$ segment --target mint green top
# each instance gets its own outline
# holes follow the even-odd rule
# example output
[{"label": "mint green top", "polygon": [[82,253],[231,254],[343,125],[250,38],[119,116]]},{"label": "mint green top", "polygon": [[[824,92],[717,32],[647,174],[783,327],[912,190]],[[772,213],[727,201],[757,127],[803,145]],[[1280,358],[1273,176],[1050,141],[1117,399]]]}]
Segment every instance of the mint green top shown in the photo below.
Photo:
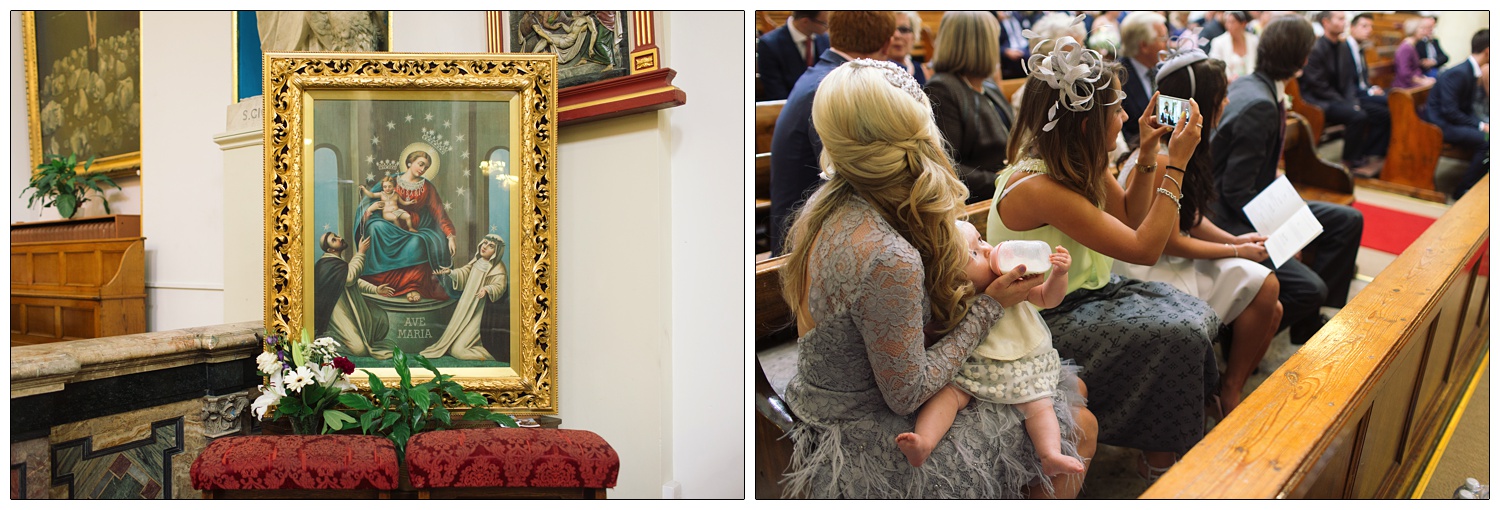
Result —
[{"label": "mint green top", "polygon": [[[1045,225],[1028,231],[1020,232],[1008,230],[997,214],[998,207],[993,206],[989,208],[986,237],[988,242],[995,245],[1008,240],[1034,240],[1046,242],[1050,246],[1062,246],[1067,249],[1072,258],[1067,289],[1068,294],[1079,289],[1099,289],[1109,282],[1111,269],[1114,259],[1081,245],[1051,225]],[[1015,172],[1026,172],[1045,175],[1047,168],[1040,159],[1027,158],[1007,167],[997,175],[996,195],[992,202],[997,205],[1014,186],[1002,187]]]}]

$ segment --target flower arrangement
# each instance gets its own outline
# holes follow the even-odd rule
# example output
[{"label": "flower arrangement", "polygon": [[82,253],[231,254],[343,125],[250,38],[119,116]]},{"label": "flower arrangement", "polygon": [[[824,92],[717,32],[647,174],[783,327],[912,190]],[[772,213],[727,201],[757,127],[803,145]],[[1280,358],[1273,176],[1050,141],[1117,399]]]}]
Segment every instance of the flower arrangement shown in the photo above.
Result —
[{"label": "flower arrangement", "polygon": [[259,419],[264,419],[268,410],[274,405],[272,420],[288,416],[295,434],[316,434],[341,430],[354,423],[354,417],[334,408],[339,402],[339,395],[355,389],[347,377],[355,370],[354,362],[337,354],[338,341],[326,337],[312,340],[305,329],[300,339],[290,340],[268,333],[265,337],[265,351],[256,358],[259,372],[266,377],[267,383],[258,387],[262,393],[251,405],[252,412]]}]

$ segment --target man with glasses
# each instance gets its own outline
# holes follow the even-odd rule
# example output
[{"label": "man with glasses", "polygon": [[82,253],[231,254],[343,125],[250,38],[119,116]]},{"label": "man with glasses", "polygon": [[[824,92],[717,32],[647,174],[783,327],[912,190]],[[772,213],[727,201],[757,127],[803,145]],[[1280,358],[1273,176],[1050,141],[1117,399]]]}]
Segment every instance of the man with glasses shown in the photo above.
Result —
[{"label": "man with glasses", "polygon": [[786,24],[761,36],[757,42],[756,54],[758,83],[756,101],[769,101],[786,99],[797,80],[805,70],[815,64],[824,51],[830,47],[828,32],[828,11],[794,11]]},{"label": "man with glasses", "polygon": [[1154,80],[1160,51],[1165,49],[1168,36],[1165,18],[1159,13],[1148,11],[1135,11],[1126,16],[1120,26],[1120,62],[1129,76],[1124,83],[1125,98],[1122,105],[1129,117],[1121,129],[1128,143],[1134,146],[1139,137],[1139,127],[1138,122],[1155,90]]}]

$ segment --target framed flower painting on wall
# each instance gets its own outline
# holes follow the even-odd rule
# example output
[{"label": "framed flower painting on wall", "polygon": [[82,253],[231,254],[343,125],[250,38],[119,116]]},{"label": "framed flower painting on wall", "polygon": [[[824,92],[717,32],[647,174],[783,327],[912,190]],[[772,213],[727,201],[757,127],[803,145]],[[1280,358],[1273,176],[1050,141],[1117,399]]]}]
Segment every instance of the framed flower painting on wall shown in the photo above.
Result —
[{"label": "framed flower painting on wall", "polygon": [[89,172],[106,172],[138,169],[141,164],[140,53],[141,44],[140,13],[136,11],[26,11],[21,13],[25,66],[31,165],[34,171],[46,154],[75,155],[79,161],[96,158]]},{"label": "framed flower painting on wall", "polygon": [[423,355],[469,390],[487,394],[495,409],[514,414],[556,413],[555,335],[556,271],[555,137],[556,57],[548,55],[339,53],[269,53],[265,54],[267,329],[275,333],[334,338],[340,354],[387,380],[398,377],[390,362],[394,351]]}]

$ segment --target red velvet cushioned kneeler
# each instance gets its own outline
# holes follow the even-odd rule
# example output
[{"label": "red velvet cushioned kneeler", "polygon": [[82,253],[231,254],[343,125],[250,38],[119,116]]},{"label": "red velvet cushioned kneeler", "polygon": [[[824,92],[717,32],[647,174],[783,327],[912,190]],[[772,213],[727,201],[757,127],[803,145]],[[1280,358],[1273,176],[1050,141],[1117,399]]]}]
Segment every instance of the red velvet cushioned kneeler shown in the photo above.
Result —
[{"label": "red velvet cushioned kneeler", "polygon": [[619,455],[601,436],[589,431],[560,429],[492,428],[475,428],[418,433],[410,439],[407,449],[407,467],[412,486],[417,489],[476,488],[514,487],[603,489],[615,487],[619,470]]},{"label": "red velvet cushioned kneeler", "polygon": [[398,487],[399,469],[394,444],[387,438],[377,436],[340,434],[327,435],[231,436],[212,441],[195,460],[190,471],[193,488],[206,491],[227,490],[314,489],[319,490],[392,490]]}]

